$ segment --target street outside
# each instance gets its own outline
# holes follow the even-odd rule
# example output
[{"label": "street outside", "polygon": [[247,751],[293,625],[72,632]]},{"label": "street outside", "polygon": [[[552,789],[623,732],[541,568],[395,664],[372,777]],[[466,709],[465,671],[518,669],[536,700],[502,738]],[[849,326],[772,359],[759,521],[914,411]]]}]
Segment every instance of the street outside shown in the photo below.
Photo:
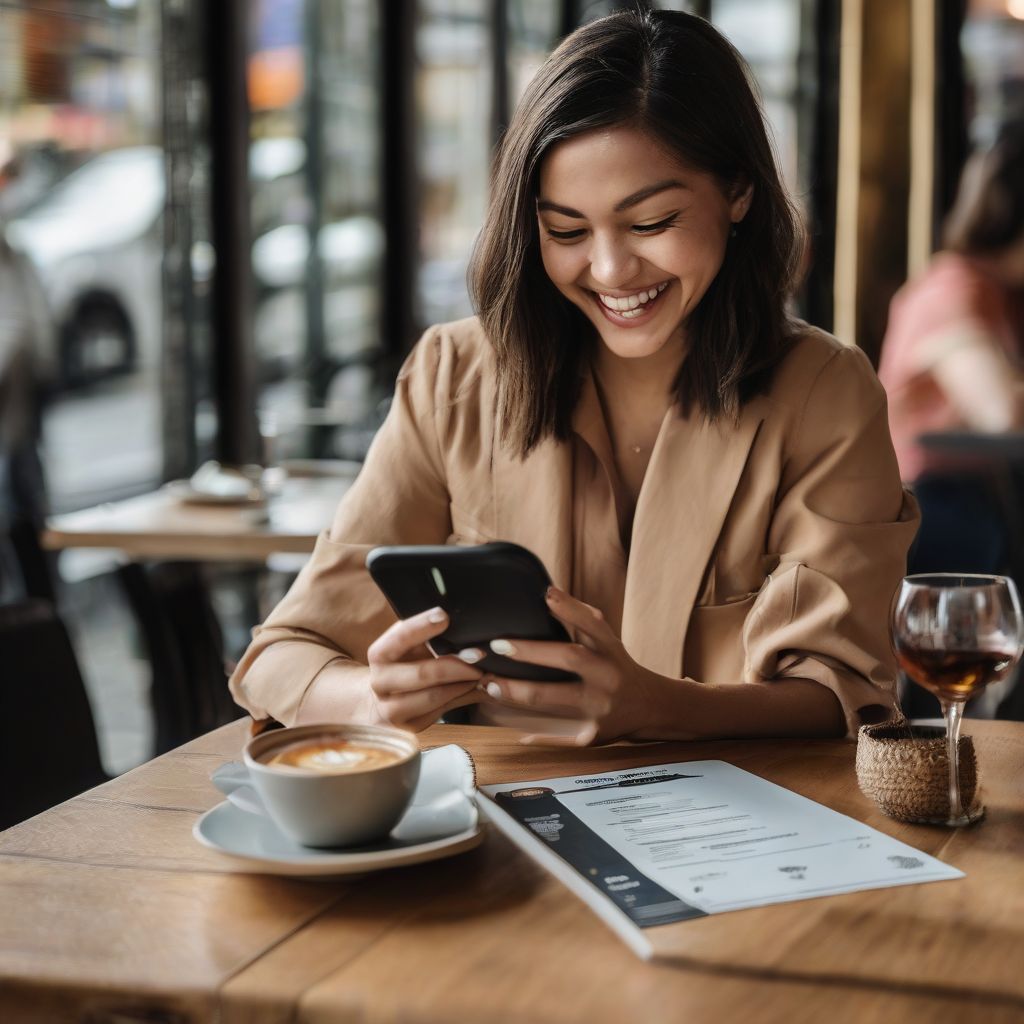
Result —
[{"label": "street outside", "polygon": [[150,369],[97,382],[86,389],[58,394],[43,414],[43,457],[52,512],[65,512],[152,489],[159,484],[162,464],[160,429],[160,393],[156,370]]}]

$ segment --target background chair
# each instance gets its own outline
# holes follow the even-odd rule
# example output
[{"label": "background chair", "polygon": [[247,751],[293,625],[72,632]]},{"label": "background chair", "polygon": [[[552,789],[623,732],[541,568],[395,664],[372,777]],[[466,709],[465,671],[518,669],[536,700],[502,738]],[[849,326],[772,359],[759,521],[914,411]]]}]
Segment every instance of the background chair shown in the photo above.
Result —
[{"label": "background chair", "polygon": [[233,701],[228,690],[221,629],[211,601],[208,587],[197,564],[188,562],[163,562],[147,568],[133,562],[119,567],[117,572],[141,629],[152,669],[151,698],[155,724],[155,755],[165,752],[196,736],[241,717],[243,712]]},{"label": "background chair", "polygon": [[0,792],[0,829],[6,828],[109,779],[101,762],[93,717],[81,673],[66,629],[50,603],[34,599],[0,606],[0,664],[4,665],[0,690],[0,774],[6,781]]}]

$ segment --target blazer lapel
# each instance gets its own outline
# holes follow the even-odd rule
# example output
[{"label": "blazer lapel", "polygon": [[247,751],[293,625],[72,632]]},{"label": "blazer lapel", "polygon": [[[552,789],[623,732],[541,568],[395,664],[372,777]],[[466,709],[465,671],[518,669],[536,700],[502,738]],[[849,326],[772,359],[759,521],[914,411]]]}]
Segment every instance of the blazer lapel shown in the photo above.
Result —
[{"label": "blazer lapel", "polygon": [[518,459],[496,441],[493,453],[493,470],[495,534],[497,539],[511,541],[525,546],[541,559],[556,586],[569,590],[572,578],[572,445],[547,439],[535,448],[525,460]]},{"label": "blazer lapel", "polygon": [[622,640],[633,658],[652,671],[677,678],[681,671],[686,630],[704,575],[763,417],[762,403],[750,403],[737,424],[730,421],[709,425],[698,413],[684,419],[672,408],[666,415],[647,470],[635,512],[624,599]]},{"label": "blazer lapel", "polygon": [[[516,459],[495,440],[492,456],[496,538],[521,543],[539,557],[557,586],[571,593],[574,573],[573,455],[574,443],[548,440],[541,444],[524,460]],[[580,393],[573,414],[573,432],[594,446],[603,435],[607,448],[607,438],[592,373],[587,368],[582,376]],[[500,435],[496,427],[492,435],[496,438]]]}]

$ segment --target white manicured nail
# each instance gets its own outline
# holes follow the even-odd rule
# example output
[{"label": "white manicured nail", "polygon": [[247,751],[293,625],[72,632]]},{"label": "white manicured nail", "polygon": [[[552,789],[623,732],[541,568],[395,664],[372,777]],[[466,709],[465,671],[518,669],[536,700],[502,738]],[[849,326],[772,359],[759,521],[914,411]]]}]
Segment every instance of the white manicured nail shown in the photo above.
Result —
[{"label": "white manicured nail", "polygon": [[484,651],[474,648],[467,648],[458,652],[457,657],[466,663],[472,665],[477,663],[485,657]]},{"label": "white manicured nail", "polygon": [[499,684],[493,681],[486,684],[486,693],[493,698],[500,699],[502,696],[502,690]]},{"label": "white manicured nail", "polygon": [[504,639],[497,639],[490,642],[490,648],[494,653],[505,656],[516,655],[516,648],[512,643]]},{"label": "white manicured nail", "polygon": [[444,622],[447,616],[444,610],[440,607],[436,607],[427,612],[427,618],[428,622],[438,624]]}]

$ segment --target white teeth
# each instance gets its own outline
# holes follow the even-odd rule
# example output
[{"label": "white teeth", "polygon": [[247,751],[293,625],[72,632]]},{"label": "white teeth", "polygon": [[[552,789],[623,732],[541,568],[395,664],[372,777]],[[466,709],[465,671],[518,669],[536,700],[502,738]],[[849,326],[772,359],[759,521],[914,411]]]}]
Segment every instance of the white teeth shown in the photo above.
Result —
[{"label": "white teeth", "polygon": [[632,318],[638,315],[641,311],[640,307],[655,298],[667,287],[668,281],[656,286],[622,298],[598,293],[599,300],[608,308],[627,318]]}]

